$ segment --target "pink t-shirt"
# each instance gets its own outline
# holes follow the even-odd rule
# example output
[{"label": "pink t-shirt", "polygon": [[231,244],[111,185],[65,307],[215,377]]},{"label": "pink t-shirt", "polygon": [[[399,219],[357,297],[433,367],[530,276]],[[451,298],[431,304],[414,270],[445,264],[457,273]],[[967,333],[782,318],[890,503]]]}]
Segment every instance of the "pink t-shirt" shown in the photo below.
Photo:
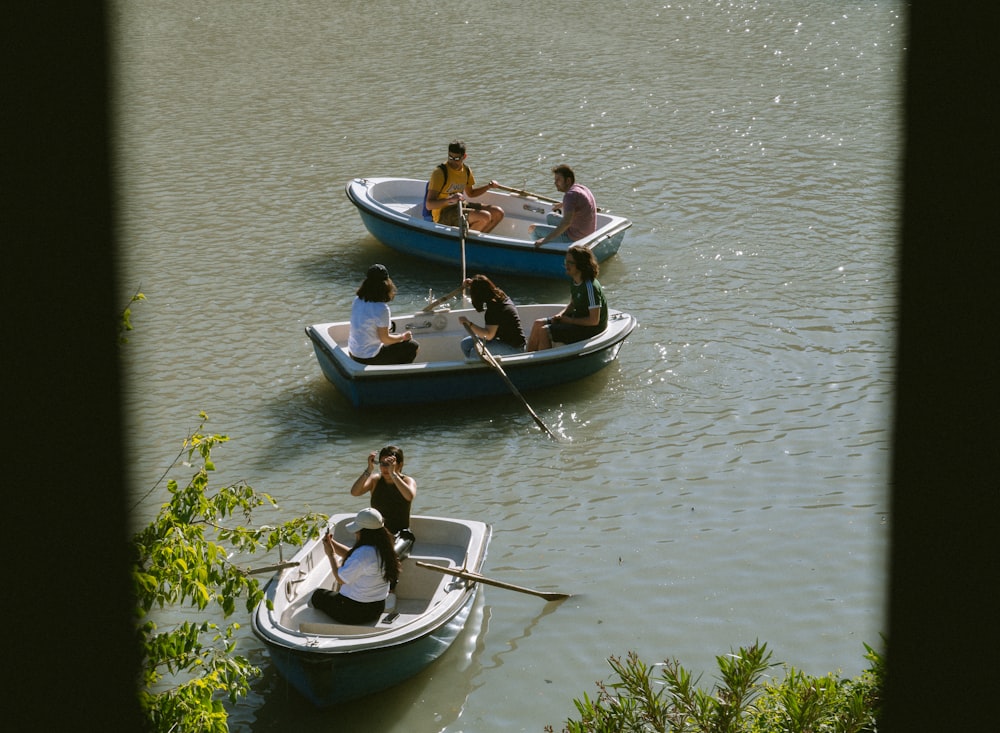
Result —
[{"label": "pink t-shirt", "polygon": [[596,228],[596,206],[594,198],[590,190],[581,184],[575,183],[563,194],[563,216],[572,222],[565,233],[571,240],[576,241],[593,233]]}]

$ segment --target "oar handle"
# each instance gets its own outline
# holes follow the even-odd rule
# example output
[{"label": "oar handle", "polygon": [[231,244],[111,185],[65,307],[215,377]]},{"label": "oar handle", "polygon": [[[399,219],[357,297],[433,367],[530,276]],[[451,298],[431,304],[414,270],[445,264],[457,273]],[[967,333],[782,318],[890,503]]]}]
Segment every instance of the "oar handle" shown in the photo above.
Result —
[{"label": "oar handle", "polygon": [[514,193],[522,197],[528,197],[551,203],[561,203],[560,200],[537,194],[527,191],[506,186],[497,183],[494,187],[511,193]]},{"label": "oar handle", "polygon": [[[528,191],[517,189],[499,184],[496,184],[494,187],[508,192],[516,194],[521,197],[532,198],[549,203],[556,204],[562,204],[561,200],[541,195]],[[604,212],[605,210],[597,206],[596,211],[599,212]]]}]

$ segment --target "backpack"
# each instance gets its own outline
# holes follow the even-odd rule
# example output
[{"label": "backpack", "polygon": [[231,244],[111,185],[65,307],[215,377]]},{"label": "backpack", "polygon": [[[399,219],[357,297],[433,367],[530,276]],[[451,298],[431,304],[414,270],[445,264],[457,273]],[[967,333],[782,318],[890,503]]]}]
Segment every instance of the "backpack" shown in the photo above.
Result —
[{"label": "backpack", "polygon": [[[426,206],[426,200],[429,187],[429,179],[425,187],[424,197],[421,206],[422,218],[427,221],[433,221],[433,214]],[[442,171],[444,175],[444,185],[447,186],[448,176],[448,166],[444,163],[437,165]],[[469,173],[468,166],[463,164],[463,170],[468,177]]]}]

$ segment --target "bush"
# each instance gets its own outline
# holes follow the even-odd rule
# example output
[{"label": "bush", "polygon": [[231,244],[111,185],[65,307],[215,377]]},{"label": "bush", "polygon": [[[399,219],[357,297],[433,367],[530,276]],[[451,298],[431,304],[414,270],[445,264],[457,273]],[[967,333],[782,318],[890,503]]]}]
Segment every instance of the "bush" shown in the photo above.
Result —
[{"label": "bush", "polygon": [[272,549],[280,544],[301,545],[306,538],[316,538],[327,517],[313,513],[273,527],[241,526],[234,519],[250,523],[256,508],[277,505],[271,496],[257,491],[243,481],[212,492],[209,488],[209,473],[215,469],[211,457],[212,448],[228,440],[227,436],[203,434],[204,421],[184,442],[185,466],[197,455],[202,461],[186,487],[171,479],[167,485],[170,500],[162,506],[154,520],[132,536],[133,578],[136,602],[136,629],[142,654],[139,699],[149,730],[176,733],[222,733],[228,730],[228,716],[222,699],[234,701],[248,693],[251,680],[260,673],[249,661],[235,653],[238,622],[222,626],[207,620],[183,621],[162,629],[149,617],[156,608],[187,609],[186,615],[201,616],[211,606],[226,619],[238,609],[238,601],[249,612],[264,598],[264,592],[249,571],[231,562],[232,555],[251,555],[259,549]]},{"label": "bush", "polygon": [[[565,721],[562,733],[775,733],[875,733],[880,712],[884,669],[883,659],[874,649],[865,645],[870,668],[854,680],[841,680],[835,674],[815,679],[793,668],[786,669],[784,680],[762,682],[766,669],[775,666],[765,644],[756,642],[751,646],[716,658],[720,673],[720,682],[709,693],[697,687],[701,677],[694,679],[675,659],[647,667],[633,651],[626,658],[612,657],[608,660],[615,675],[611,682],[598,682],[598,697],[593,701],[585,694],[574,702],[580,718]],[[552,733],[554,728],[546,725],[545,730]],[[657,667],[660,675],[653,679]]]}]

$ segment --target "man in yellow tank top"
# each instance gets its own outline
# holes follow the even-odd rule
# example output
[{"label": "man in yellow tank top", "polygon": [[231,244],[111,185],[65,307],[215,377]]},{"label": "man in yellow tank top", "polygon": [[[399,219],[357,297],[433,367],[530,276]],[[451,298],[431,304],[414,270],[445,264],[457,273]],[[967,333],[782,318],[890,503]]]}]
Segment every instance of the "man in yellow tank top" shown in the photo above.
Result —
[{"label": "man in yellow tank top", "polygon": [[479,188],[475,188],[475,178],[470,168],[465,164],[466,148],[463,141],[452,141],[448,147],[448,158],[444,166],[436,167],[430,177],[426,193],[425,208],[430,211],[434,221],[438,223],[458,227],[460,212],[459,201],[463,201],[470,228],[485,233],[490,231],[504,218],[504,211],[500,206],[474,203],[467,200],[481,196],[498,184],[494,179]]}]

